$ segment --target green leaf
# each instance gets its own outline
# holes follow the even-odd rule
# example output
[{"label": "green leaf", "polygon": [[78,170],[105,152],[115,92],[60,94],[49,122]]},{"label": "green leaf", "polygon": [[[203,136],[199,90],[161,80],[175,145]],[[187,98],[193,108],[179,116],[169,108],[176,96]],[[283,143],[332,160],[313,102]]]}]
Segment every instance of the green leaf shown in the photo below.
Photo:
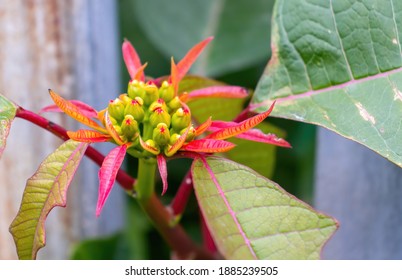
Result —
[{"label": "green leaf", "polygon": [[77,141],[69,140],[64,143],[53,153],[46,158],[41,164],[35,173],[27,182],[24,192],[20,208],[16,217],[13,221],[10,227],[10,231],[13,236],[17,248],[17,252],[20,259],[35,259],[38,250],[45,246],[45,221],[50,211],[56,206],[66,207],[66,194],[70,183],[76,171],[88,145],[87,143],[75,142]]},{"label": "green leaf", "polygon": [[402,1],[376,1],[372,0],[354,1],[316,1],[278,0],[274,10],[272,42],[273,55],[259,83],[251,105],[258,111],[262,111],[276,98],[277,102],[272,115],[323,126],[341,135],[364,145],[402,167],[402,131],[400,127],[402,116],[402,58],[401,54],[402,22],[400,15],[402,11]]},{"label": "green leaf", "polygon": [[6,140],[11,126],[11,122],[12,122],[16,114],[17,108],[17,106],[15,105],[5,97],[4,96],[0,94],[0,159],[1,157],[6,145]]},{"label": "green leaf", "polygon": [[211,157],[207,159],[196,159],[193,164],[192,171],[196,195],[205,219],[218,248],[225,258],[230,259],[318,259],[323,245],[327,241],[337,228],[336,220],[315,211],[311,207],[287,193],[275,183],[263,177],[249,168],[228,160],[215,157]]},{"label": "green leaf", "polygon": [[[230,98],[200,98],[188,102],[193,118],[200,124],[207,120],[211,115],[214,120],[218,120],[231,121],[242,111],[245,101],[244,99]],[[226,85],[223,83],[218,81],[197,76],[190,76],[185,77],[179,84],[179,92],[189,92],[193,90],[216,85]]]},{"label": "green leaf", "polygon": [[135,0],[135,14],[150,40],[168,57],[174,56],[177,62],[194,45],[209,36],[215,36],[214,40],[208,47],[193,69],[198,74],[215,76],[234,71],[253,64],[269,57],[269,36],[271,13],[274,1],[258,0],[251,1],[247,0],[234,1],[214,0],[202,0],[194,1],[181,0],[159,1]]}]

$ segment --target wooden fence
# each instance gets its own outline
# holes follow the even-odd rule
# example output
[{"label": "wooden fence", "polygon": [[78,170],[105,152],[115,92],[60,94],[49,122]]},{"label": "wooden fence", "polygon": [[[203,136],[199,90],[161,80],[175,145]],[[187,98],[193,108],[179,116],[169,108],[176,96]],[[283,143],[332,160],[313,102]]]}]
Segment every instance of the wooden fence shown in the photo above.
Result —
[{"label": "wooden fence", "polygon": [[[76,0],[72,1],[56,0],[1,0],[0,5],[0,92],[26,109],[38,112],[43,106],[51,104],[51,100],[48,94],[49,87],[66,98],[83,100],[98,109],[105,107],[106,102],[120,93],[119,66],[120,53],[119,49],[117,21],[117,2],[113,0],[94,1]],[[86,158],[70,190],[66,209],[58,208],[51,212],[46,224],[47,232],[47,246],[39,252],[38,257],[46,259],[64,259],[68,257],[74,244],[83,238],[112,233],[123,225],[123,193],[117,188],[113,191],[100,218],[95,218],[95,210],[98,183],[97,174],[98,167]],[[0,259],[16,259],[15,245],[7,229],[18,210],[26,180],[34,173],[41,161],[62,142],[49,133],[21,120],[17,119],[12,126],[6,149],[0,162]],[[62,116],[45,114],[56,122],[67,125],[71,129],[78,128],[74,122]]]}]

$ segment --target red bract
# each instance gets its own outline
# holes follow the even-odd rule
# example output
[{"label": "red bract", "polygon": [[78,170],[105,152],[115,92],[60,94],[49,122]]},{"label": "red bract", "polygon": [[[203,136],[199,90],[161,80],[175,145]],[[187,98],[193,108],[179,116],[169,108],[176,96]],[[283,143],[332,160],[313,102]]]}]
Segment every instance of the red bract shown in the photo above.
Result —
[{"label": "red bract", "polygon": [[[136,51],[129,41],[125,40],[122,46],[123,58],[131,78],[127,92],[109,103],[107,108],[99,112],[89,106],[78,101],[67,101],[50,90],[50,94],[57,107],[76,120],[95,130],[81,129],[75,132],[67,132],[70,138],[77,141],[88,143],[111,141],[120,146],[111,151],[106,157],[99,171],[99,197],[96,212],[99,215],[115,181],[117,172],[121,165],[126,153],[142,158],[156,158],[163,185],[162,195],[167,191],[167,175],[166,160],[179,152],[192,158],[206,154],[226,152],[236,146],[224,140],[232,137],[236,137],[286,147],[291,147],[288,143],[272,134],[265,134],[258,130],[253,128],[264,120],[272,111],[274,104],[267,111],[249,118],[239,123],[233,122],[212,121],[212,116],[204,123],[195,128],[191,124],[191,110],[185,103],[194,99],[215,97],[226,98],[247,98],[247,90],[237,86],[211,86],[183,93],[179,91],[179,84],[203,50],[213,38],[210,37],[195,45],[177,65],[171,58],[171,75],[166,79],[146,80],[144,70],[147,64],[142,64]],[[49,106],[44,111],[56,111],[55,107]],[[211,133],[200,139],[195,139],[207,133]]]}]

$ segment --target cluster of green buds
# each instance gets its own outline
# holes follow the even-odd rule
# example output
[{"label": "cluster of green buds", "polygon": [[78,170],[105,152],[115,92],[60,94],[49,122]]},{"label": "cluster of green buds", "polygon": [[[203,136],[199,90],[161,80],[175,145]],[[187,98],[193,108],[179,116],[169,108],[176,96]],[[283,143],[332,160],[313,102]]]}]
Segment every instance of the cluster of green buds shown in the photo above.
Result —
[{"label": "cluster of green buds", "polygon": [[108,115],[115,131],[123,142],[127,143],[131,143],[130,147],[143,155],[150,153],[156,155],[163,152],[170,157],[174,152],[170,154],[171,147],[175,145],[183,135],[186,135],[184,143],[192,141],[195,137],[195,130],[191,123],[191,114],[190,110],[175,94],[174,88],[169,82],[165,81],[158,88],[154,83],[150,82],[145,83],[137,80],[132,80],[128,86],[127,94],[122,94],[118,98],[111,100],[107,108]]}]

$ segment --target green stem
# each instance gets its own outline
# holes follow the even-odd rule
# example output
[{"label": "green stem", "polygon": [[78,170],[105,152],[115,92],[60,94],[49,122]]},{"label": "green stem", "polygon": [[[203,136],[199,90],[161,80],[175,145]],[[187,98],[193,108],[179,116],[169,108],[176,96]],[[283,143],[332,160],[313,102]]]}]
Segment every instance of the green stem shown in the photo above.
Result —
[{"label": "green stem", "polygon": [[155,174],[157,165],[155,158],[140,158],[139,161],[138,173],[137,177],[137,181],[134,187],[137,194],[138,200],[144,202],[148,201],[154,192],[155,186]]},{"label": "green stem", "polygon": [[175,258],[182,259],[209,259],[214,258],[214,256],[202,248],[200,248],[194,243],[177,223],[173,214],[159,201],[154,192],[155,184],[155,175],[157,164],[155,158],[140,158],[139,161],[137,180],[135,187],[139,204],[167,243],[170,247],[174,249]]}]

